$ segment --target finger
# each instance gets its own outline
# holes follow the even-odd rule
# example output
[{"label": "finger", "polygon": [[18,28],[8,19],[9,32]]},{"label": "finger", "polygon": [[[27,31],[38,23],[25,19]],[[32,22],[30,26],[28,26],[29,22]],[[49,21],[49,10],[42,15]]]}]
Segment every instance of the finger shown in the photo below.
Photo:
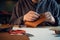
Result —
[{"label": "finger", "polygon": [[40,17],[34,14],[32,14],[28,17],[34,18],[38,18]]},{"label": "finger", "polygon": [[45,15],[52,15],[50,12],[46,12]]},{"label": "finger", "polygon": [[37,18],[32,18],[33,21],[37,20]]},{"label": "finger", "polygon": [[50,15],[46,15],[47,18],[52,16]]},{"label": "finger", "polygon": [[32,19],[28,19],[28,21],[35,21]]},{"label": "finger", "polygon": [[26,21],[33,21],[30,19],[26,19]]},{"label": "finger", "polygon": [[27,20],[28,21],[33,21],[37,18],[28,17]]},{"label": "finger", "polygon": [[35,17],[29,17],[28,19],[33,21],[38,19]]},{"label": "finger", "polygon": [[39,18],[39,16],[35,15],[31,16],[34,18]]},{"label": "finger", "polygon": [[39,16],[41,15],[35,12],[35,15]]}]

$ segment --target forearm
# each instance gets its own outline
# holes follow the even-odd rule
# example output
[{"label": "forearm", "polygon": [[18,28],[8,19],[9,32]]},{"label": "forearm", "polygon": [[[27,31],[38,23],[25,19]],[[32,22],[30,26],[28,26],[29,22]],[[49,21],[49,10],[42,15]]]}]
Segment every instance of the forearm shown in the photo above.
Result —
[{"label": "forearm", "polygon": [[23,25],[24,24],[23,20],[23,16],[22,16],[18,18],[14,21],[14,23],[12,24],[17,25],[21,25],[22,24]]}]

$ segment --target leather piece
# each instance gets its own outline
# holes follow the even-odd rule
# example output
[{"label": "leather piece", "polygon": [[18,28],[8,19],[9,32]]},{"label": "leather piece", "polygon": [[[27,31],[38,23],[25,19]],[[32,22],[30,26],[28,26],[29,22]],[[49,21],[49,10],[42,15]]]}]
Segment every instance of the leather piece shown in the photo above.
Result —
[{"label": "leather piece", "polygon": [[45,15],[43,14],[41,14],[39,19],[35,21],[30,22],[26,21],[25,24],[28,28],[29,27],[36,28],[39,24],[43,23],[46,19]]}]

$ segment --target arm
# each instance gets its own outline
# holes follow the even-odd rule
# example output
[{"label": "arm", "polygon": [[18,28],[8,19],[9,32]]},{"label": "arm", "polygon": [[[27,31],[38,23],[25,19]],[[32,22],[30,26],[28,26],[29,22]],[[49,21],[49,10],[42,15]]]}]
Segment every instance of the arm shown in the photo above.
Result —
[{"label": "arm", "polygon": [[20,13],[20,8],[19,1],[14,8],[12,14],[10,21],[10,24],[14,24],[19,25],[23,23],[23,17],[21,11]]},{"label": "arm", "polygon": [[[60,18],[59,7],[56,1],[54,0],[52,0],[51,4],[51,8],[52,14],[53,15],[55,19],[55,23],[54,26],[59,26],[60,24]],[[52,8],[53,8],[53,9],[52,10]]]},{"label": "arm", "polygon": [[[50,17],[48,21],[46,21],[46,23],[45,23],[46,25],[50,25],[51,26],[52,25],[52,26],[59,26],[60,25],[60,20],[59,19],[60,19],[60,14],[59,14],[59,7],[57,3],[55,0],[47,0],[46,4],[45,5],[48,12],[50,12],[52,14],[52,17],[50,16]],[[53,19],[55,20],[54,23],[52,22]],[[52,18],[53,17],[53,19]],[[47,6],[48,5],[48,6]],[[48,18],[48,17],[47,17]],[[51,19],[51,20],[50,19]],[[50,20],[50,21],[49,20]]]}]

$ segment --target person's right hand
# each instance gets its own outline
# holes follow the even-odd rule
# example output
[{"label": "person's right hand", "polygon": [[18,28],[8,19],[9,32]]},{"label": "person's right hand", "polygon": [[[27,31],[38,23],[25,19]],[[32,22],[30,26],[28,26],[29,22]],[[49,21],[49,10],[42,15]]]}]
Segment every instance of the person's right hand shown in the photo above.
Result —
[{"label": "person's right hand", "polygon": [[37,17],[38,19],[40,15],[37,13],[33,11],[30,11],[24,15],[23,20],[24,21],[32,21],[37,20]]}]

